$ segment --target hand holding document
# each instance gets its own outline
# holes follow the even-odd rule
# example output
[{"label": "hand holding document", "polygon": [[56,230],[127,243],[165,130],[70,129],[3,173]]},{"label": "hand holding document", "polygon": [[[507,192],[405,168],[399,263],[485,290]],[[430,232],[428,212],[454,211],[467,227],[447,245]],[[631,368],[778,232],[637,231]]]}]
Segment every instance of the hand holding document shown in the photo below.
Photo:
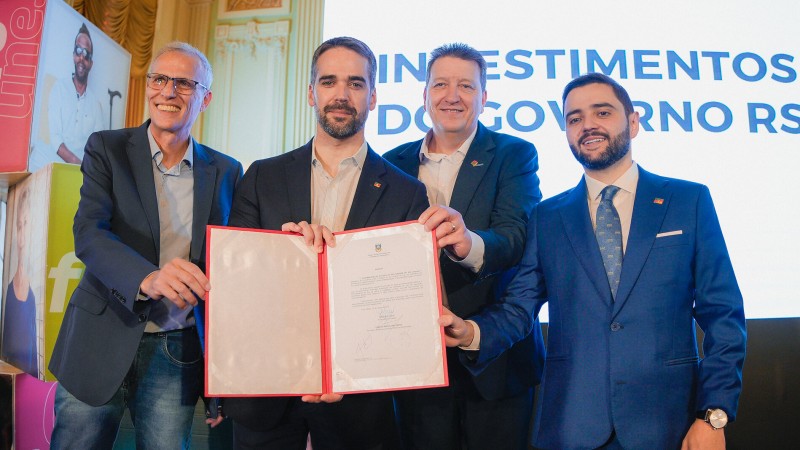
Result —
[{"label": "hand holding document", "polygon": [[215,227],[208,228],[208,275],[214,286],[207,301],[207,396],[254,396],[350,393],[444,386],[447,382],[443,332],[438,323],[441,307],[437,253],[434,235],[417,222],[336,233],[336,247],[327,247],[319,254],[314,246],[309,247],[302,236],[283,232]]}]

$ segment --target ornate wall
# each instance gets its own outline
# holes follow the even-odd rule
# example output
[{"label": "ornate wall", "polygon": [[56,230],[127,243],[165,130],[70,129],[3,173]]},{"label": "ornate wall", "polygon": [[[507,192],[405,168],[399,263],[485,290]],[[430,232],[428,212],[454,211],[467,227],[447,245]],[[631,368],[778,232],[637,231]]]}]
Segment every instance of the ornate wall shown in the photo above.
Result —
[{"label": "ornate wall", "polygon": [[213,87],[214,97],[205,117],[207,144],[214,148],[223,149],[247,165],[254,160],[281,153],[283,145],[287,71],[287,54],[289,27],[288,20],[268,23],[249,22],[243,25],[217,25],[215,36],[214,69],[216,78]]},{"label": "ornate wall", "polygon": [[213,41],[214,52],[212,62],[215,71],[214,98],[204,117],[204,142],[237,158],[246,166],[255,160],[280,154],[304,144],[313,135],[315,127],[312,110],[307,101],[308,77],[313,50],[321,43],[324,0],[294,0],[278,12],[272,13],[267,9],[255,9],[251,17],[246,10],[231,14],[222,12],[223,5],[219,6]]}]

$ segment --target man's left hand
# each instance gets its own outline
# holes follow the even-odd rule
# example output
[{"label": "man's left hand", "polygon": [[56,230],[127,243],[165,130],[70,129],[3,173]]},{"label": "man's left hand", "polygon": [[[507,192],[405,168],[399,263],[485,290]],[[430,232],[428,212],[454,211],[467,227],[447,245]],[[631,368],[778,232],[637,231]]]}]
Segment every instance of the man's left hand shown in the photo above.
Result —
[{"label": "man's left hand", "polygon": [[725,450],[725,440],[724,429],[715,430],[707,423],[700,419],[696,419],[687,433],[682,443],[681,450]]},{"label": "man's left hand", "polygon": [[474,330],[472,324],[455,315],[447,308],[443,307],[443,312],[438,321],[439,325],[443,327],[445,332],[445,343],[447,347],[458,347],[456,346],[466,347],[472,344],[474,337]]},{"label": "man's left hand", "polygon": [[432,205],[419,216],[418,222],[424,225],[427,231],[436,230],[436,237],[440,248],[446,248],[451,254],[460,259],[464,259],[469,253],[472,247],[472,238],[468,230],[460,213],[452,208],[441,205]]}]

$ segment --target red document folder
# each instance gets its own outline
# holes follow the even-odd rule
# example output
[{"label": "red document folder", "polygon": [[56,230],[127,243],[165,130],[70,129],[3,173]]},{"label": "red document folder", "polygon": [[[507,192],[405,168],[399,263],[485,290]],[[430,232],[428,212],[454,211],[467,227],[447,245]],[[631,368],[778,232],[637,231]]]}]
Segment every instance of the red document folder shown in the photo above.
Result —
[{"label": "red document folder", "polygon": [[218,397],[232,396],[293,396],[328,393],[356,393],[446,386],[448,382],[443,331],[437,321],[442,311],[438,253],[434,232],[427,232],[417,221],[336,233],[336,245],[317,255],[298,234],[274,231],[209,226],[207,232],[207,269],[212,288],[206,301],[206,395]]}]

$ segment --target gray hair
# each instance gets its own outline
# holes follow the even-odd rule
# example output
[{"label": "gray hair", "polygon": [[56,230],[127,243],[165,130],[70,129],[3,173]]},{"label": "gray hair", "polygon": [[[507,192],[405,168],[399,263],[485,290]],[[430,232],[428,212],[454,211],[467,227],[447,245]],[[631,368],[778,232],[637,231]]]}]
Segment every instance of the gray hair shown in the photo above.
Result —
[{"label": "gray hair", "polygon": [[177,41],[173,41],[160,48],[155,54],[151,61],[148,72],[152,72],[152,68],[155,61],[166,53],[179,52],[195,58],[199,61],[205,75],[202,80],[197,80],[210,89],[213,81],[213,73],[211,65],[205,55],[199,50],[188,43]]}]

